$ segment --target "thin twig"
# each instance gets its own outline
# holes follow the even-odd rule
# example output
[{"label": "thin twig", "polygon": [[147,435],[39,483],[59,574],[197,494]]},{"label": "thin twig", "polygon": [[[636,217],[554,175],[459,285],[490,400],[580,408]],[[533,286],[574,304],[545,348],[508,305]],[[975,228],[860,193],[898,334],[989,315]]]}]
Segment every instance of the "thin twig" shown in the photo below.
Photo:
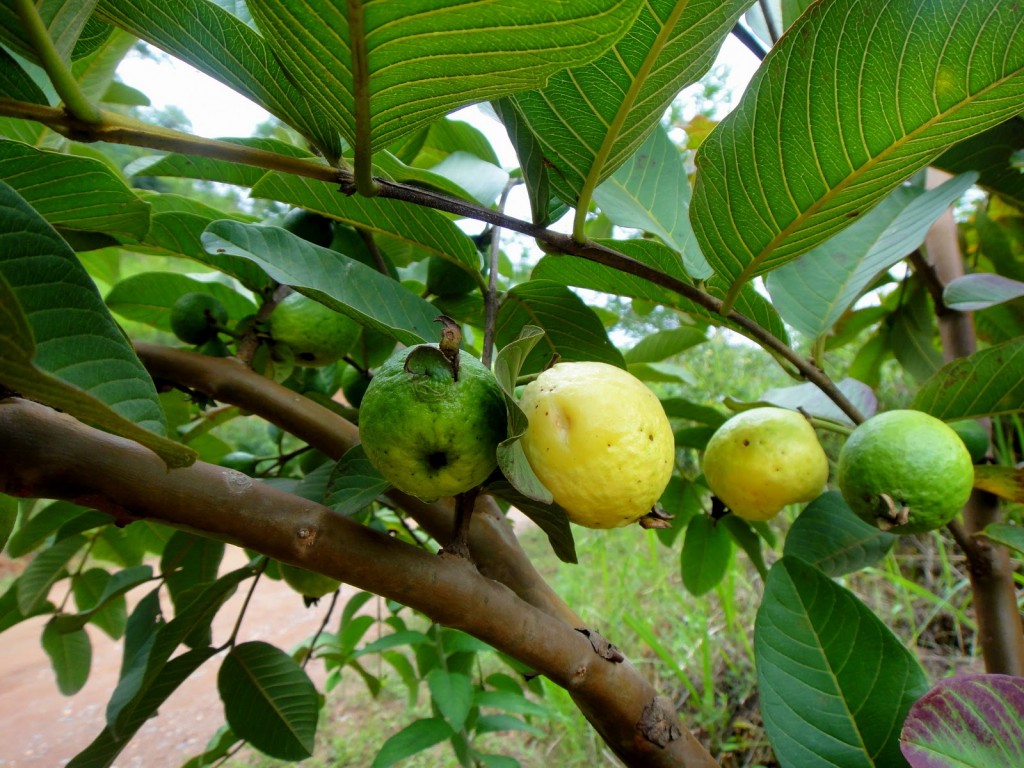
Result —
[{"label": "thin twig", "polygon": [[[500,252],[501,226],[493,226],[488,251],[488,281],[486,293],[484,297],[485,309],[485,319],[484,338],[482,354],[482,363],[489,368],[492,360],[497,310],[497,289],[498,263]],[[504,214],[510,192],[520,182],[511,179],[506,184],[500,196],[498,203],[498,211]]]},{"label": "thin twig", "polygon": [[316,643],[320,635],[324,632],[336,606],[341,591],[340,587],[334,591],[331,601],[321,623],[311,639],[309,647],[301,665],[304,669],[308,664],[308,662],[312,659]]}]

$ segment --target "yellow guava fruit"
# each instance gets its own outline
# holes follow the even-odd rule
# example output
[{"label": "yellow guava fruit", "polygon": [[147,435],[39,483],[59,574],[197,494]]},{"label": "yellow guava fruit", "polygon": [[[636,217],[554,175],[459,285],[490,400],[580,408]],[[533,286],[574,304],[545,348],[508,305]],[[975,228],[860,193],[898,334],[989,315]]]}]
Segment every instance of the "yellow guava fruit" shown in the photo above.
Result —
[{"label": "yellow guava fruit", "polygon": [[840,453],[837,470],[837,482],[845,500],[857,515],[867,522],[896,534],[922,533],[944,526],[961,510],[970,495],[974,480],[974,469],[970,453],[959,435],[941,420],[919,411],[909,410],[893,410],[878,414],[857,427],[847,440]]},{"label": "yellow guava fruit", "polygon": [[804,416],[796,411],[775,407],[759,407],[737,413],[717,429],[705,448],[702,469],[711,491],[737,516],[750,521],[763,521],[772,518],[788,504],[808,502],[820,495],[828,478],[828,461],[813,428]]},{"label": "yellow guava fruit", "polygon": [[525,387],[519,404],[530,422],[520,441],[531,468],[573,522],[586,527],[604,529],[628,525],[650,512],[666,487],[674,469],[675,445],[672,427],[657,396],[641,381],[621,368],[599,362],[563,362],[553,366]]},{"label": "yellow guava fruit", "polygon": [[426,500],[459,494],[482,483],[497,466],[496,447],[507,436],[507,419],[504,398],[494,375],[478,359],[460,350],[457,379],[437,344],[424,344],[398,351],[377,369],[363,396],[359,412],[360,439],[366,456],[386,480],[400,490]]}]

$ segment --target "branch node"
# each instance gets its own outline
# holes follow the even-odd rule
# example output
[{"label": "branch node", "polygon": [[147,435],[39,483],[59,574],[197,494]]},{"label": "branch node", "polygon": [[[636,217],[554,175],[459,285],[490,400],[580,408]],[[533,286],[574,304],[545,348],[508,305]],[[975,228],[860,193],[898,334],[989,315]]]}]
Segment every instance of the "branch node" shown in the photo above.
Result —
[{"label": "branch node", "polygon": [[666,696],[657,696],[646,705],[636,726],[644,738],[651,743],[661,748],[665,748],[668,744],[682,736],[676,712],[672,703]]},{"label": "branch node", "polygon": [[624,662],[625,658],[617,647],[598,633],[586,628],[576,628],[576,631],[584,635],[589,641],[595,653],[599,656],[613,663],[619,663]]}]

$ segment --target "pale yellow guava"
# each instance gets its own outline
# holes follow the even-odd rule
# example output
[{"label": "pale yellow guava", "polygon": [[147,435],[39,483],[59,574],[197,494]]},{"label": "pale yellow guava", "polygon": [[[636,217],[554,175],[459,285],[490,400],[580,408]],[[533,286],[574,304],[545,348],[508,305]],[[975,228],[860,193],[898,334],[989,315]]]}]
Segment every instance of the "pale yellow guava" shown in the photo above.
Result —
[{"label": "pale yellow guava", "polygon": [[520,404],[530,423],[522,438],[523,449],[534,472],[568,514],[570,521],[590,528],[612,528],[626,525],[649,513],[665,489],[674,468],[675,446],[671,425],[658,398],[644,383],[623,369],[599,362],[564,362],[553,366],[524,388]]},{"label": "pale yellow guava", "polygon": [[820,495],[828,478],[829,468],[828,461],[813,428],[804,416],[796,411],[774,407],[759,407],[738,413],[718,428],[706,446],[702,465],[705,478],[712,492],[736,515],[749,521],[762,521],[772,518],[787,504],[808,502]]}]

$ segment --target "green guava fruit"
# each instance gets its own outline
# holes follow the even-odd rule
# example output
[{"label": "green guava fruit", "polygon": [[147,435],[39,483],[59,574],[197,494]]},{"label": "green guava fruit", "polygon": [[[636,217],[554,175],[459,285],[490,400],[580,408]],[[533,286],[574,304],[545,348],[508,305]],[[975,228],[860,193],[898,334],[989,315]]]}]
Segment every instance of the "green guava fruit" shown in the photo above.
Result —
[{"label": "green guava fruit", "polygon": [[295,364],[300,366],[321,367],[338,361],[350,351],[360,334],[361,326],[353,320],[300,293],[291,293],[272,312],[269,323],[270,334],[273,339],[290,347],[294,353]]},{"label": "green guava fruit", "polygon": [[341,389],[348,403],[354,408],[359,408],[372,379],[368,372],[359,369],[352,366],[348,366],[343,371],[341,375]]},{"label": "green guava fruit", "polygon": [[292,233],[313,244],[323,247],[330,247],[333,239],[333,220],[322,215],[300,208],[293,208],[285,217],[281,227]]},{"label": "green guava fruit", "polygon": [[477,288],[477,280],[468,271],[441,257],[433,256],[428,259],[426,287],[429,293],[444,298],[451,298],[465,295]]},{"label": "green guava fruit", "polygon": [[293,589],[304,597],[311,599],[318,599],[334,592],[340,587],[341,582],[313,571],[281,562],[280,567],[283,580]]},{"label": "green guava fruit", "polygon": [[520,441],[531,468],[573,522],[586,527],[604,529],[628,525],[649,513],[669,482],[675,464],[675,445],[672,427],[657,396],[640,380],[621,368],[601,362],[564,362],[552,366],[524,388],[519,405],[528,417],[528,427]]},{"label": "green guava fruit", "polygon": [[855,513],[865,521],[891,533],[902,534],[922,533],[944,526],[960,511],[970,496],[974,479],[974,469],[969,451],[957,433],[942,421],[920,411],[894,410],[878,414],[857,427],[844,444],[838,460],[837,482],[844,498]]},{"label": "green guava fruit", "polygon": [[238,471],[250,476],[255,476],[257,469],[258,457],[251,453],[239,450],[230,452],[221,458],[218,462],[220,466]]},{"label": "green guava fruit", "polygon": [[987,430],[977,421],[973,419],[965,419],[948,423],[949,427],[957,433],[966,446],[974,464],[984,463],[988,452],[990,440]]},{"label": "green guava fruit", "polygon": [[171,307],[170,322],[171,328],[176,337],[185,343],[200,345],[213,339],[220,329],[224,328],[228,320],[227,310],[220,300],[209,294],[198,292],[189,292],[179,297]]},{"label": "green guava fruit", "polygon": [[702,467],[708,486],[733,514],[748,521],[764,521],[773,517],[788,504],[808,502],[820,495],[828,478],[829,469],[828,460],[813,428],[805,417],[797,411],[775,407],[759,407],[737,413],[716,430],[705,448]]},{"label": "green guava fruit", "polygon": [[437,344],[425,344],[399,350],[377,369],[360,404],[359,426],[362,445],[367,457],[385,479],[401,491],[426,500],[462,493],[482,483],[497,466],[496,448],[506,436],[506,409],[500,387],[490,370],[468,353],[460,350],[457,379]]}]

